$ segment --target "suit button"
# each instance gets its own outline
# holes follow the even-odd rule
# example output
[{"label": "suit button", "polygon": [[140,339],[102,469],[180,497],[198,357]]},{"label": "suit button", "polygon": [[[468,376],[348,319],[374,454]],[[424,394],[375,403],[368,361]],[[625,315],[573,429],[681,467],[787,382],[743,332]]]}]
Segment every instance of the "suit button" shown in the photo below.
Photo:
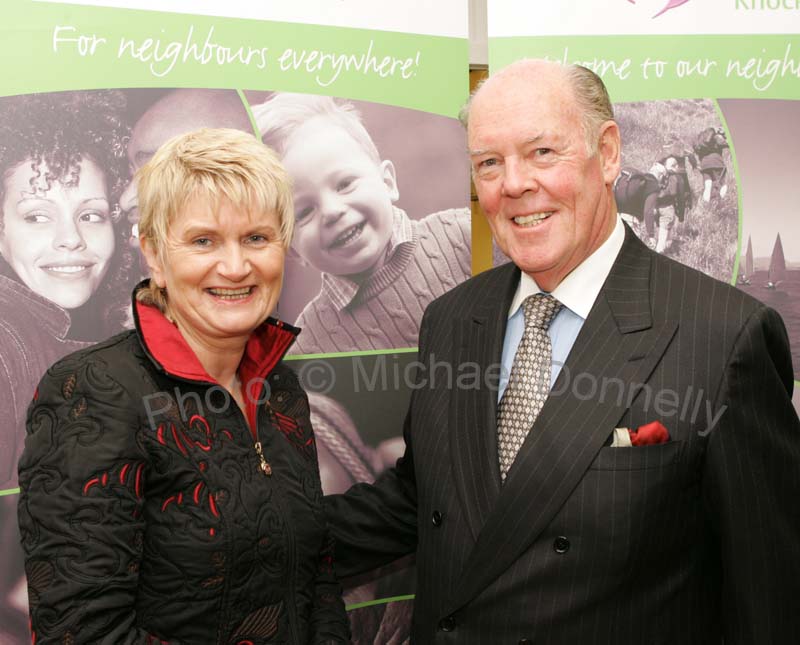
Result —
[{"label": "suit button", "polygon": [[438,510],[434,510],[431,517],[432,522],[433,526],[438,527],[442,524],[443,518],[443,514]]},{"label": "suit button", "polygon": [[563,536],[559,536],[554,540],[553,545],[554,551],[559,554],[563,554],[567,552],[571,546],[569,540]]},{"label": "suit button", "polygon": [[455,617],[451,615],[444,618],[439,621],[438,627],[440,631],[449,632],[453,631],[456,626],[456,622]]}]

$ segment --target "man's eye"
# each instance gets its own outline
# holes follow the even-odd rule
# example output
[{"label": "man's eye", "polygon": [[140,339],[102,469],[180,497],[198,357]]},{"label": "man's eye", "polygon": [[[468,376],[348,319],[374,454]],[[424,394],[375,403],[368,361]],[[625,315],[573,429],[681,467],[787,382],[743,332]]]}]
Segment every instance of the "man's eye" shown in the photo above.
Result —
[{"label": "man's eye", "polygon": [[545,156],[551,153],[552,153],[552,149],[548,148],[537,148],[535,151],[535,155],[538,156]]},{"label": "man's eye", "polygon": [[267,237],[261,234],[254,234],[247,237],[249,243],[256,244],[260,244],[264,243],[268,241]]},{"label": "man's eye", "polygon": [[491,158],[483,160],[478,164],[479,168],[487,168],[495,166],[498,164],[498,160],[495,158]]},{"label": "man's eye", "polygon": [[196,246],[203,247],[207,247],[211,246],[212,242],[210,238],[205,237],[196,238],[192,243]]}]

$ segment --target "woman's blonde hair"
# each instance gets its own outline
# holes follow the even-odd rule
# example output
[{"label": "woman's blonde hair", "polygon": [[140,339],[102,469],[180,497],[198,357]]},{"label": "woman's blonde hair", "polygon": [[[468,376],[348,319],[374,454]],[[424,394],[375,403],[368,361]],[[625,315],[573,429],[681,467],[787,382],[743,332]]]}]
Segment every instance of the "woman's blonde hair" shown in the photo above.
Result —
[{"label": "woman's blonde hair", "polygon": [[[139,236],[147,240],[160,259],[164,259],[170,224],[190,199],[204,197],[214,206],[224,197],[246,213],[277,213],[280,225],[280,239],[286,249],[290,245],[294,224],[291,179],[274,152],[253,136],[240,130],[204,128],[172,138],[164,143],[147,163],[136,172],[139,215]],[[167,310],[167,294],[151,281],[149,288],[138,290],[137,301],[157,306],[163,313]]]}]

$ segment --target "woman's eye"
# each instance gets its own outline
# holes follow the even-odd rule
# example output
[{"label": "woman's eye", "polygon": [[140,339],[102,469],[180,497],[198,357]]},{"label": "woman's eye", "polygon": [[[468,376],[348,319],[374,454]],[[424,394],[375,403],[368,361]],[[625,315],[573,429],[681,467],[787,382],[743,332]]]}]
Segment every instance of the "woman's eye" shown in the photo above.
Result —
[{"label": "woman's eye", "polygon": [[96,223],[100,223],[105,222],[108,218],[108,214],[98,211],[85,211],[79,215],[78,220],[81,222]]},{"label": "woman's eye", "polygon": [[553,149],[547,148],[537,148],[535,151],[536,156],[545,156],[551,153]]},{"label": "woman's eye", "polygon": [[212,242],[210,238],[204,237],[199,237],[201,238],[196,238],[192,243],[196,246],[202,247],[206,247],[210,246]]},{"label": "woman's eye", "polygon": [[23,219],[26,223],[31,224],[39,224],[49,222],[50,220],[49,216],[45,212],[31,212],[24,215]]},{"label": "woman's eye", "polygon": [[260,234],[253,234],[248,237],[248,242],[255,244],[261,244],[267,242],[268,238],[264,235]]}]

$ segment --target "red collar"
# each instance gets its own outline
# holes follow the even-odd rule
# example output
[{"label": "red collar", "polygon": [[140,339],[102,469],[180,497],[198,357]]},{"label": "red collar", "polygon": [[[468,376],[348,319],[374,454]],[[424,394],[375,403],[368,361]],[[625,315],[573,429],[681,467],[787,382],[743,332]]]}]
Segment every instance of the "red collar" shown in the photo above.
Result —
[{"label": "red collar", "polygon": [[[148,356],[159,369],[169,375],[193,382],[219,384],[206,371],[176,326],[169,321],[155,306],[145,305],[135,299],[135,293],[143,285],[139,284],[134,291],[133,309],[135,326],[141,344]],[[244,395],[247,401],[247,414],[251,427],[255,428],[255,412],[260,399],[265,378],[281,360],[301,329],[270,317],[253,332],[248,340],[238,373],[241,381],[248,390]]]}]

